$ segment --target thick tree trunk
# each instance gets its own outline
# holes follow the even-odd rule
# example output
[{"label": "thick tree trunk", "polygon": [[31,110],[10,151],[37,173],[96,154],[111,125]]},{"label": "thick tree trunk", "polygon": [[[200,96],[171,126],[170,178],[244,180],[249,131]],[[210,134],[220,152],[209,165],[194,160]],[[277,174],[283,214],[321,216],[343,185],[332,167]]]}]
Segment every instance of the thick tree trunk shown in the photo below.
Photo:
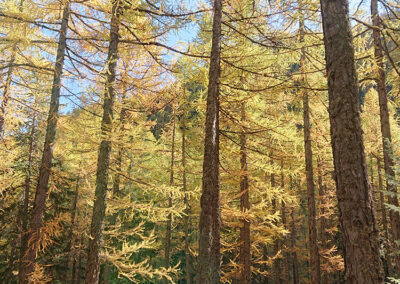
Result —
[{"label": "thick tree trunk", "polygon": [[[250,222],[243,217],[242,224],[240,228],[240,263],[241,267],[240,284],[251,284],[251,263]],[[240,162],[241,166],[240,187],[240,208],[242,213],[246,212],[250,209],[249,190],[249,183],[247,161],[247,153],[246,146],[247,148],[246,137],[246,130],[244,126],[242,126],[242,132],[240,135]],[[243,102],[241,105],[241,123],[244,124],[246,119],[245,103]]]},{"label": "thick tree trunk", "polygon": [[378,284],[384,282],[382,263],[380,257],[378,232],[375,217],[374,206],[369,184],[363,144],[362,134],[359,110],[358,91],[358,84],[354,60],[354,50],[351,33],[347,0],[321,0],[321,7],[324,37],[329,99],[329,113],[331,129],[331,139],[334,163],[340,221],[344,248],[345,274],[346,283]]},{"label": "thick tree trunk", "polygon": [[48,115],[44,146],[36,191],[33,210],[31,216],[30,225],[30,229],[28,234],[31,244],[27,250],[23,258],[22,268],[19,275],[19,283],[26,283],[28,280],[28,274],[32,273],[36,256],[37,246],[40,236],[40,232],[42,225],[42,218],[46,208],[46,201],[53,154],[58,117],[59,102],[61,87],[61,78],[63,70],[64,61],[66,46],[66,35],[68,28],[68,24],[70,13],[70,2],[67,0],[64,5],[62,20],[60,31],[53,81],[51,93],[50,109]]},{"label": "thick tree trunk", "polygon": [[[317,223],[315,196],[315,191],[313,169],[313,159],[311,139],[310,111],[309,106],[309,95],[307,91],[302,91],[303,99],[303,121],[305,157],[305,165],[307,185],[307,195],[308,217],[309,244],[310,264],[310,268],[311,282],[314,284],[320,283],[320,260],[318,244]],[[301,47],[301,71],[302,75],[301,82],[301,86],[306,87],[305,54],[305,48]],[[304,20],[302,15],[299,22],[300,38],[300,42],[304,44]]]},{"label": "thick tree trunk", "polygon": [[94,203],[91,226],[89,242],[89,247],[87,259],[85,281],[86,284],[93,284],[98,283],[100,270],[100,255],[102,243],[107,191],[109,166],[111,147],[111,141],[110,137],[112,129],[113,119],[114,89],[114,84],[116,76],[116,67],[118,55],[119,32],[120,18],[123,8],[121,1],[116,0],[113,2],[110,33],[110,40],[108,52],[106,74],[102,122],[101,124],[102,140],[99,148],[98,157],[96,179],[95,199]]},{"label": "thick tree trunk", "polygon": [[200,230],[199,244],[198,271],[197,284],[215,284],[220,282],[220,263],[221,259],[220,248],[220,222],[219,171],[219,96],[220,62],[221,31],[222,11],[222,0],[214,0],[213,8],[214,12],[213,20],[212,41],[210,64],[205,128],[204,154],[202,186],[201,207],[199,230]]},{"label": "thick tree trunk", "polygon": [[30,191],[31,183],[32,167],[33,161],[34,143],[34,139],[36,128],[36,110],[33,115],[31,129],[30,134],[30,138],[28,154],[28,165],[27,172],[24,185],[24,200],[23,205],[21,209],[20,215],[22,220],[20,243],[20,254],[19,273],[22,273],[23,266],[23,259],[25,254],[28,247],[28,237],[29,205]]},{"label": "thick tree trunk", "polygon": [[[383,51],[380,35],[380,30],[381,24],[378,9],[378,0],[371,0],[371,15],[373,26],[374,53],[376,65],[376,72],[377,78],[376,78],[380,112],[380,124],[381,128],[384,162],[384,167],[386,179],[386,186],[388,191],[393,192],[397,192],[396,186],[393,182],[395,178],[393,152],[391,142],[392,143],[389,116],[388,103],[386,87],[386,81]],[[400,240],[400,216],[398,211],[389,210],[389,217],[391,225],[392,233],[394,240]],[[399,204],[397,196],[389,195],[388,199],[388,203],[399,208]],[[397,262],[400,263],[400,262],[397,258]]]},{"label": "thick tree trunk", "polygon": [[184,199],[185,209],[184,224],[185,236],[185,260],[186,282],[187,284],[191,284],[191,256],[189,248],[189,221],[190,207],[188,197],[187,188],[186,165],[186,113],[184,112],[182,116],[182,164],[183,174],[182,172],[183,184]]}]

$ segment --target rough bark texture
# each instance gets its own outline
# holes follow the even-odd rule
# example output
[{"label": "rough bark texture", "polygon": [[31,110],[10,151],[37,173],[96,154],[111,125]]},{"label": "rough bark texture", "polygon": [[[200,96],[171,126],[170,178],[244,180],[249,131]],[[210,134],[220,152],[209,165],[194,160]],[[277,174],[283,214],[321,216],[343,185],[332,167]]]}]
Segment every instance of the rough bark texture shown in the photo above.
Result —
[{"label": "rough bark texture", "polygon": [[[313,159],[311,139],[310,111],[309,106],[309,95],[307,91],[303,91],[303,122],[305,157],[305,165],[307,185],[307,196],[308,218],[309,245],[310,265],[311,282],[314,284],[320,283],[320,261],[318,244],[317,223],[315,196],[314,176],[313,171]],[[306,84],[305,55],[305,48],[302,46],[301,53],[301,58],[300,60],[302,77],[300,82],[304,88]],[[300,37],[300,42],[304,43],[304,20],[302,16],[299,23]]]},{"label": "rough bark texture", "polygon": [[183,174],[182,172],[183,184],[184,199],[185,209],[184,224],[185,236],[185,260],[186,282],[187,284],[191,284],[191,256],[189,248],[189,221],[190,208],[187,191],[187,187],[186,166],[186,131],[185,112],[182,117],[182,164]]},{"label": "rough bark texture", "polygon": [[[251,284],[251,267],[250,234],[250,222],[244,218],[242,221],[242,225],[240,228],[240,263],[241,267],[240,284]],[[249,190],[249,183],[247,162],[246,139],[245,129],[244,126],[242,132],[240,135],[240,162],[241,166],[240,187],[240,210],[244,213],[250,209]],[[241,122],[244,123],[246,119],[245,103],[241,103]]]},{"label": "rough bark texture", "polygon": [[215,284],[220,282],[220,262],[221,258],[220,249],[220,227],[219,166],[219,96],[220,62],[221,29],[222,9],[222,0],[214,0],[213,10],[214,10],[211,53],[209,75],[205,130],[204,153],[201,204],[200,222],[199,227],[200,233],[199,242],[198,272],[197,284],[206,284],[210,283]]},{"label": "rough bark texture", "polygon": [[346,283],[378,284],[384,282],[382,263],[380,258],[378,232],[376,224],[373,201],[368,180],[363,143],[358,100],[358,84],[354,61],[354,50],[351,33],[347,0],[321,0],[321,6],[324,36],[327,75],[328,79],[329,107],[329,113],[331,129],[331,137],[339,211],[339,216],[343,240]]},{"label": "rough bark texture", "polygon": [[[384,160],[384,167],[386,178],[386,186],[388,191],[397,192],[396,185],[392,182],[395,178],[395,173],[393,167],[394,165],[391,134],[389,118],[388,101],[387,97],[385,69],[383,61],[383,50],[380,36],[380,28],[381,24],[378,12],[378,0],[371,0],[371,15],[373,26],[374,53],[376,65],[376,79],[379,102],[380,114],[380,123],[382,136],[382,140]],[[399,212],[390,209],[389,216],[393,237],[396,240],[400,239],[400,217]],[[390,195],[388,197],[388,202],[392,205],[399,207],[398,197]]]},{"label": "rough bark texture", "polygon": [[114,90],[114,83],[116,75],[116,66],[118,55],[119,32],[120,18],[123,7],[120,1],[113,1],[112,14],[110,32],[110,39],[108,51],[105,86],[105,90],[103,108],[103,114],[101,126],[102,140],[99,148],[97,166],[96,181],[95,198],[91,225],[88,254],[87,259],[85,281],[86,284],[93,284],[98,283],[100,270],[100,255],[102,243],[103,232],[106,203],[106,199],[108,179],[109,165],[111,148],[110,133],[112,129],[113,118]]},{"label": "rough bark texture", "polygon": [[33,210],[30,221],[30,229],[27,237],[31,240],[31,244],[27,250],[23,258],[22,269],[20,270],[19,283],[26,283],[28,280],[28,275],[33,272],[35,257],[36,259],[37,242],[40,237],[40,232],[42,225],[42,218],[46,208],[45,204],[47,197],[49,177],[50,177],[51,165],[57,125],[60,94],[61,88],[61,78],[63,70],[64,61],[66,46],[66,35],[68,27],[68,23],[70,14],[70,2],[66,1],[64,5],[62,20],[57,51],[51,95],[50,107],[48,115],[44,146],[36,191]]}]

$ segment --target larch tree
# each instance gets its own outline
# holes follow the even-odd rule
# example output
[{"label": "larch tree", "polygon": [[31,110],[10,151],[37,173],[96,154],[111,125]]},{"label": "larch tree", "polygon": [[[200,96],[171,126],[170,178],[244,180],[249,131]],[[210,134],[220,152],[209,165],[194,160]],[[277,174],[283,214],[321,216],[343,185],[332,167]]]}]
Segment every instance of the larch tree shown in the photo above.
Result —
[{"label": "larch tree", "polygon": [[108,52],[106,64],[105,87],[103,109],[103,113],[101,125],[102,138],[98,153],[95,196],[90,233],[89,247],[88,251],[86,269],[85,283],[90,284],[98,283],[100,271],[100,256],[102,245],[104,221],[106,206],[106,196],[108,189],[108,177],[111,148],[111,141],[110,137],[113,125],[113,108],[115,97],[114,85],[116,77],[116,71],[118,56],[118,52],[120,21],[121,16],[124,10],[128,8],[125,1],[113,0],[112,5],[110,28],[110,34]]},{"label": "larch tree", "polygon": [[[399,207],[398,197],[396,195],[397,190],[396,188],[394,166],[394,159],[393,154],[391,129],[389,119],[388,98],[387,93],[386,78],[384,62],[384,54],[381,39],[381,31],[382,26],[378,9],[378,0],[371,0],[371,16],[373,27],[373,44],[374,48],[375,70],[376,81],[379,105],[380,124],[382,137],[383,155],[384,169],[386,177],[386,185],[387,191],[392,192],[388,197],[390,204],[396,207]],[[389,216],[392,233],[394,240],[400,240],[400,215],[398,211],[394,210],[389,210]],[[399,260],[397,260],[399,265],[400,264]]]},{"label": "larch tree", "polygon": [[[304,138],[305,160],[305,166],[307,185],[307,195],[308,217],[309,242],[310,256],[310,266],[311,282],[316,284],[321,282],[320,267],[320,260],[317,229],[317,217],[315,195],[314,173],[313,166],[313,157],[311,131],[310,115],[309,98],[309,92],[306,88],[302,90],[303,110],[303,126]],[[307,87],[306,64],[306,50],[303,45],[301,48],[300,62],[301,76],[301,86],[305,88]],[[303,3],[299,2],[299,9],[300,16],[299,25],[300,43],[304,44],[305,27],[304,18]]]},{"label": "larch tree", "polygon": [[347,283],[384,283],[382,264],[380,257],[378,234],[375,217],[374,206],[369,184],[362,135],[358,99],[358,86],[349,16],[347,0],[321,0],[321,9],[323,25],[329,100],[329,113],[331,128],[331,140],[333,153],[339,212],[344,249],[345,277]]},{"label": "larch tree", "polygon": [[199,226],[200,233],[199,242],[198,275],[197,284],[220,283],[220,263],[221,259],[220,248],[220,209],[219,152],[219,98],[220,64],[221,32],[222,10],[222,0],[214,0],[213,5],[213,17],[212,40],[210,61],[205,128],[203,169],[201,205],[200,223]]},{"label": "larch tree", "polygon": [[53,149],[55,141],[58,117],[58,113],[61,90],[61,75],[62,77],[67,40],[68,23],[70,15],[70,1],[66,0],[63,4],[63,10],[61,26],[59,32],[59,38],[54,71],[54,76],[52,85],[50,107],[48,115],[45,139],[42,157],[32,213],[30,217],[30,223],[28,237],[30,244],[25,253],[19,273],[19,283],[27,283],[29,276],[35,269],[34,264],[36,255],[40,248],[40,241],[43,215],[46,209],[46,203],[50,173],[52,167]]}]

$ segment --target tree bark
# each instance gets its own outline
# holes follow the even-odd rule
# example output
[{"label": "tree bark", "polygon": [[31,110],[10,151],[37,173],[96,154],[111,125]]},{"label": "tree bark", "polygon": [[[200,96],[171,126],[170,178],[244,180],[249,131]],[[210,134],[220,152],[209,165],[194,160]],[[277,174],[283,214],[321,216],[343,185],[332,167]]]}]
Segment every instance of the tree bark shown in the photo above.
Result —
[{"label": "tree bark", "polygon": [[[172,218],[171,214],[168,215],[166,231],[165,248],[164,254],[165,258],[165,267],[168,269],[170,265],[170,260],[171,240]],[[173,186],[174,182],[174,174],[175,152],[175,141],[176,127],[176,123],[175,110],[173,110],[173,116],[172,143],[171,154],[170,175],[170,185]],[[168,199],[168,207],[172,209],[173,202],[171,194]],[[164,281],[166,283],[168,282],[165,278]]]},{"label": "tree bark", "polygon": [[[297,232],[296,231],[295,210],[295,206],[291,206],[291,211],[290,218],[291,216],[290,225],[290,245],[292,256],[292,268],[291,266],[293,284],[299,284],[298,268],[298,264],[296,248],[296,236]],[[293,179],[291,175],[290,178],[290,190],[293,191]]]},{"label": "tree bark", "polygon": [[182,116],[182,162],[183,174],[182,172],[183,184],[184,199],[185,209],[184,224],[185,232],[185,260],[186,282],[187,284],[191,284],[191,257],[189,247],[189,221],[190,207],[187,190],[186,162],[186,115],[185,110]]},{"label": "tree bark", "polygon": [[[322,165],[320,160],[318,160],[318,187],[319,191],[320,209],[320,237],[321,245],[322,249],[327,249],[327,232],[326,234],[327,226],[327,220],[325,215],[326,197],[325,186],[323,182],[321,168],[322,170]],[[323,271],[321,277],[322,283],[328,283],[329,275],[326,271]]]},{"label": "tree bark", "polygon": [[10,61],[9,63],[10,67],[9,65],[7,72],[7,76],[3,91],[2,104],[1,102],[0,111],[0,140],[4,139],[3,138],[4,132],[4,124],[7,106],[8,106],[9,96],[9,91],[11,84],[13,73],[15,58],[17,49],[17,45],[15,43],[12,48]]},{"label": "tree bark", "polygon": [[[378,0],[371,0],[371,16],[373,28],[374,53],[376,65],[376,73],[377,77],[376,79],[379,102],[380,114],[380,122],[382,137],[384,168],[386,179],[386,183],[387,191],[396,193],[397,189],[395,184],[393,181],[395,180],[394,163],[391,134],[389,117],[388,103],[386,87],[386,80],[383,51],[380,30],[381,24],[378,9]],[[391,224],[392,233],[394,240],[400,240],[400,216],[398,211],[389,210],[389,217]],[[399,203],[396,195],[388,195],[388,203],[399,208]],[[397,258],[397,262],[400,263],[400,262]]]},{"label": "tree bark", "polygon": [[[74,234],[73,232],[76,218],[76,212],[79,194],[79,189],[80,177],[78,173],[77,181],[76,181],[74,197],[72,204],[71,211],[71,217],[70,221],[71,223],[71,227],[69,232],[68,241],[66,248],[67,258],[66,263],[66,267],[73,267],[73,261],[71,264],[71,257],[73,258],[72,252],[73,253],[72,249],[74,241]],[[71,269],[71,282],[69,283],[73,283],[73,278],[74,274],[72,272],[73,269]]]},{"label": "tree bark", "polygon": [[[281,282],[281,261],[280,256],[274,260],[273,267],[273,274],[274,284],[282,283]],[[281,245],[280,244],[280,240],[281,239],[277,238],[274,241],[274,254],[275,256],[279,253]],[[275,178],[275,174],[273,171],[270,176],[270,184],[273,189],[276,185]],[[274,213],[278,210],[275,197],[273,198],[271,202],[272,208]],[[270,160],[271,168],[273,165],[272,152],[270,155]],[[277,222],[273,222],[276,224],[277,226]]]},{"label": "tree bark", "polygon": [[103,107],[103,115],[101,124],[102,140],[99,148],[98,157],[96,179],[95,199],[94,203],[91,226],[89,243],[89,247],[87,259],[85,281],[86,284],[93,284],[98,283],[100,270],[100,255],[102,243],[107,191],[109,166],[111,147],[111,141],[110,137],[112,128],[113,120],[114,88],[114,84],[116,76],[116,67],[118,56],[119,30],[121,16],[124,8],[121,1],[114,0],[113,2],[110,32],[110,41],[108,51],[105,86],[104,102]]},{"label": "tree bark", "polygon": [[70,13],[70,2],[67,0],[64,5],[57,52],[51,94],[50,109],[48,115],[44,146],[36,191],[34,203],[30,223],[30,229],[28,233],[28,238],[31,242],[23,258],[22,268],[19,275],[19,283],[26,283],[28,280],[28,275],[33,272],[35,259],[36,258],[37,246],[40,236],[40,232],[42,225],[42,218],[46,208],[46,201],[53,154],[58,117],[59,102],[61,90],[61,78],[63,70],[64,61],[66,46],[66,36],[68,28],[68,24]]},{"label": "tree bark", "polygon": [[[317,223],[315,196],[315,192],[313,168],[313,159],[311,139],[310,113],[309,104],[309,95],[307,91],[303,91],[302,95],[303,97],[303,121],[304,125],[303,129],[304,133],[305,163],[307,186],[308,223],[309,239],[310,269],[311,283],[316,284],[321,282],[320,275],[320,260],[318,244]],[[301,47],[301,54],[300,62],[301,66],[301,84],[304,88],[307,83],[305,64],[306,57],[305,56],[305,47]],[[304,44],[304,35],[305,31],[304,26],[304,19],[302,13],[299,21],[300,39],[300,43]]]},{"label": "tree bark", "polygon": [[[390,253],[392,250],[391,244],[391,240],[389,238],[389,234],[386,209],[383,191],[383,184],[381,170],[381,161],[378,157],[377,159],[378,173],[378,185],[380,202],[381,220],[383,227],[383,231],[385,239],[385,244],[386,252]],[[393,271],[392,258],[387,254],[385,255],[388,268],[389,277],[393,275]]]},{"label": "tree bark", "polygon": [[[250,231],[250,222],[243,217],[242,224],[240,228],[240,263],[241,267],[240,284],[251,284],[251,254]],[[246,146],[247,148],[246,133],[245,135],[246,129],[243,125],[242,128],[242,132],[240,135],[240,162],[241,166],[240,187],[240,209],[243,214],[247,212],[250,208],[249,191],[249,180],[248,176],[247,155]],[[245,123],[246,117],[245,103],[243,101],[241,104],[241,124]]]},{"label": "tree bark", "polygon": [[220,248],[220,226],[219,167],[219,96],[220,62],[221,31],[222,9],[222,0],[214,0],[213,11],[214,9],[212,36],[212,42],[210,64],[207,103],[205,129],[204,152],[202,188],[200,222],[199,226],[200,234],[199,242],[198,273],[197,284],[220,283],[220,263],[221,259]]},{"label": "tree bark", "polygon": [[[288,234],[283,237],[282,243],[282,247],[281,248],[283,252],[283,254],[284,260],[283,258],[284,265],[283,269],[282,278],[283,283],[289,283],[290,275],[289,271],[291,270],[290,265],[289,258],[290,260],[290,255],[288,251]],[[281,204],[281,208],[282,222],[283,226],[287,229],[289,228],[287,220],[287,211],[286,202],[282,201]],[[284,161],[282,157],[281,162],[281,188],[284,192],[285,188],[285,184],[284,167]]]},{"label": "tree bark", "polygon": [[36,130],[36,110],[33,115],[31,129],[30,134],[30,138],[28,154],[28,165],[27,172],[24,185],[24,200],[22,208],[20,215],[22,220],[20,243],[20,256],[19,271],[19,275],[21,275],[24,266],[23,261],[24,256],[28,247],[28,239],[29,203],[31,182],[32,170],[33,159],[34,145],[34,138]]},{"label": "tree bark", "polygon": [[378,232],[375,217],[374,206],[369,184],[364,151],[359,110],[358,91],[358,84],[354,60],[354,50],[351,33],[347,0],[321,0],[321,7],[324,37],[329,99],[329,113],[331,129],[331,141],[333,154],[340,222],[342,233],[344,249],[345,275],[346,283],[383,283],[384,279],[381,259],[380,258]]}]

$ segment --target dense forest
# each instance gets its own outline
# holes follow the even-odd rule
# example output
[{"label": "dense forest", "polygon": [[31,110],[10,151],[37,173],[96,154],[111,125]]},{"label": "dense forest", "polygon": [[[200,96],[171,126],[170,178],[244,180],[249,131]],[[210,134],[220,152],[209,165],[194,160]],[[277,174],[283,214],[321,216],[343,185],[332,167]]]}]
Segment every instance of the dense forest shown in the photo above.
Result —
[{"label": "dense forest", "polygon": [[397,0],[114,0],[0,0],[0,283],[186,283],[207,284],[356,283],[363,284],[400,283],[400,212],[398,188],[400,176],[400,4]]}]

